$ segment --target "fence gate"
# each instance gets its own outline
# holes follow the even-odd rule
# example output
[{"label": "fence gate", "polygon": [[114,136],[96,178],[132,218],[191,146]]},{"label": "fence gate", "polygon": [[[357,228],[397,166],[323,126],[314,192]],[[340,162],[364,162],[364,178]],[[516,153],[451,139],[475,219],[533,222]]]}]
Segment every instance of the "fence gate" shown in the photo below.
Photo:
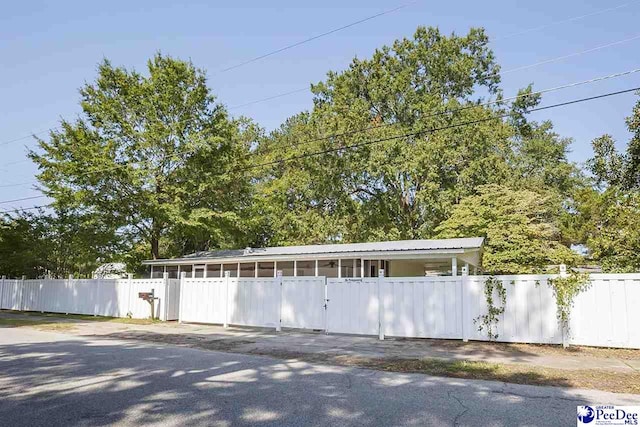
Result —
[{"label": "fence gate", "polygon": [[282,286],[281,319],[283,327],[323,330],[325,330],[325,277],[286,277],[282,279]]}]

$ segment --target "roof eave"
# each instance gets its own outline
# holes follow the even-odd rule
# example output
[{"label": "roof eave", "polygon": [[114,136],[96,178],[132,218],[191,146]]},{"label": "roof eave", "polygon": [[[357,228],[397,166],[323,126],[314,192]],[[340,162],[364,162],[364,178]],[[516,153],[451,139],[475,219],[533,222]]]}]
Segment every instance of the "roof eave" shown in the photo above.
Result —
[{"label": "roof eave", "polygon": [[482,247],[473,247],[471,248],[431,249],[425,250],[402,250],[366,252],[337,252],[310,254],[268,255],[250,255],[239,257],[216,258],[214,257],[182,258],[149,260],[142,261],[142,265],[182,265],[205,264],[218,264],[244,262],[263,262],[326,259],[334,259],[339,258],[343,259],[360,258],[369,260],[382,258],[389,259],[412,259],[417,257],[428,258],[433,258],[444,257],[452,255],[480,251]]}]

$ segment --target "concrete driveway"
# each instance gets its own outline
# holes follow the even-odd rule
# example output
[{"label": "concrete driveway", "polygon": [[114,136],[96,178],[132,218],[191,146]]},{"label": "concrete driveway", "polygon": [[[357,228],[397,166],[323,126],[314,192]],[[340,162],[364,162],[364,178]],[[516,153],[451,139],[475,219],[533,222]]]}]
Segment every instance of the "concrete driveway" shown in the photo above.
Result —
[{"label": "concrete driveway", "polygon": [[576,406],[585,403],[639,405],[640,396],[561,388],[512,385],[496,382],[438,378],[417,374],[403,374],[278,360],[266,357],[236,354],[122,340],[89,338],[22,328],[0,328],[0,423],[4,425],[222,425],[481,425],[575,425]]}]

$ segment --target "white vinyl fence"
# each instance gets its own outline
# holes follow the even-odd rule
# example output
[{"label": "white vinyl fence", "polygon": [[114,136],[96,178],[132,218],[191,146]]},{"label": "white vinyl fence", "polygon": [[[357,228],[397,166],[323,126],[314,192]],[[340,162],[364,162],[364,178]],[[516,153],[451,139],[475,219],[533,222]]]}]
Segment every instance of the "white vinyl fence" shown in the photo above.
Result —
[{"label": "white vinyl fence", "polygon": [[[162,320],[179,320],[189,322],[281,328],[297,328],[323,330],[327,332],[385,336],[474,340],[488,340],[486,330],[479,330],[480,322],[474,321],[488,311],[484,292],[487,276],[460,276],[452,277],[362,278],[289,277],[263,278],[217,278],[66,280],[0,280],[0,309],[143,318],[149,318],[151,305],[138,297],[137,293],[155,291],[155,315]],[[568,336],[560,327],[556,315],[555,297],[547,275],[497,276],[506,291],[506,304],[495,328],[498,341],[555,344],[566,343],[580,345],[640,348],[640,274],[592,274],[589,289],[577,296],[572,311]],[[500,304],[500,299],[494,295],[495,304]]]},{"label": "white vinyl fence", "polygon": [[0,309],[32,311],[118,317],[149,318],[151,313],[150,304],[138,297],[138,292],[149,292],[153,290],[156,297],[154,308],[156,317],[162,320],[174,320],[178,318],[179,286],[179,279],[53,279],[19,280],[0,279]]},{"label": "white vinyl fence", "polygon": [[[328,333],[342,333],[385,336],[477,340],[488,340],[487,333],[478,329],[481,322],[473,322],[488,311],[483,285],[488,276],[460,276],[454,277],[358,278],[291,277],[281,278],[210,278],[182,279],[180,321],[282,328],[286,327],[324,330]],[[497,341],[556,344],[568,343],[580,345],[640,348],[640,274],[592,274],[590,288],[577,297],[572,312],[569,336],[564,337],[556,316],[555,297],[548,281],[554,276],[542,275],[498,276],[506,292],[506,306],[496,325]],[[499,306],[500,300],[496,294],[494,300]]]}]

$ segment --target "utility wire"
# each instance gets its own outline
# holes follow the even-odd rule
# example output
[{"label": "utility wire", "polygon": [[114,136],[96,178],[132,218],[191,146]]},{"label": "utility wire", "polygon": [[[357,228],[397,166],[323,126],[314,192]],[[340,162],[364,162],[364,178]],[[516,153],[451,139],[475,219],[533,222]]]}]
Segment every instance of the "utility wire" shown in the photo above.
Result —
[{"label": "utility wire", "polygon": [[[522,70],[528,69],[574,57],[626,43],[640,38],[640,34],[627,39],[621,40],[581,51],[553,58],[527,65],[521,66],[503,71],[501,71],[501,74],[507,74]],[[235,109],[252,105],[264,102],[308,90],[310,88],[308,87],[298,89],[264,98],[259,99],[230,107],[228,109]]]},{"label": "utility wire", "polygon": [[[624,76],[640,72],[640,68],[635,69],[599,77],[545,89],[529,93],[525,93],[498,100],[491,101],[483,103],[468,105],[453,109],[448,109],[423,116],[421,119],[426,119],[467,110],[480,107],[502,104],[522,98],[526,98],[565,89],[598,82],[610,79]],[[348,136],[367,131],[398,125],[398,123],[384,123],[341,133],[329,135],[312,139],[297,143],[289,144],[283,147],[282,145],[278,148],[292,148],[307,144],[312,142],[316,142],[344,136]]]},{"label": "utility wire", "polygon": [[21,186],[35,184],[37,183],[35,181],[31,181],[29,182],[17,183],[0,185],[0,188],[4,188]]},{"label": "utility wire", "polygon": [[8,200],[0,201],[0,204],[12,203],[13,202],[29,200],[41,198],[47,197],[44,195],[38,195],[40,196],[36,196],[21,198],[10,200]]},{"label": "utility wire", "polygon": [[638,3],[638,1],[633,1],[627,3],[621,4],[617,6],[612,7],[603,9],[593,12],[586,14],[575,16],[561,20],[555,21],[550,23],[535,27],[530,28],[495,38],[492,40],[495,42],[511,38],[517,36],[537,31],[561,24],[575,22],[582,19],[617,10],[628,6],[633,5]]},{"label": "utility wire", "polygon": [[[510,116],[512,113],[505,113],[500,115],[438,127],[382,138],[352,144],[303,154],[253,165],[242,168],[231,169],[213,174],[216,175],[221,175],[232,172],[242,172],[247,170],[280,164],[305,158],[318,156],[346,150],[350,150],[378,143],[430,134],[440,131],[478,124],[495,120],[499,120]],[[525,113],[529,113],[551,109],[604,98],[634,92],[640,90],[640,86],[629,89],[606,93],[589,97],[553,104],[546,106],[529,109]],[[19,211],[35,209],[51,206],[51,204],[26,208],[22,208],[9,211],[0,211],[0,214],[10,213]]]},{"label": "utility wire", "polygon": [[[507,74],[521,70],[533,68],[542,65],[555,62],[589,53],[632,41],[640,38],[640,34],[636,36],[592,48],[582,51],[576,52],[558,57],[553,58],[535,63],[507,70],[501,72],[501,74]],[[263,102],[265,102],[308,90],[309,86],[301,88],[259,99],[232,106],[227,108],[229,110],[248,106]],[[11,143],[30,138],[36,135],[59,129],[57,126],[28,135],[3,142],[0,142],[0,146],[6,145]],[[400,7],[406,7],[406,5]]]},{"label": "utility wire", "polygon": [[[430,118],[440,116],[446,114],[450,114],[474,108],[493,105],[502,104],[512,100],[540,95],[546,93],[598,82],[629,75],[640,72],[640,68],[634,69],[580,81],[541,90],[526,94],[520,94],[498,100],[490,101],[484,103],[469,105],[457,108],[440,111],[422,117],[422,119]],[[333,138],[353,135],[358,133],[391,126],[396,126],[398,123],[386,123],[384,124],[376,125],[335,134],[320,137],[289,145],[291,147],[296,147],[306,144],[326,140]],[[26,185],[30,182],[22,183],[4,185],[0,185],[0,188]]]},{"label": "utility wire", "polygon": [[588,53],[600,50],[625,43],[635,40],[640,39],[640,34],[633,37],[602,45],[596,47],[562,56],[538,62],[530,65],[522,66],[507,70],[502,72],[502,74],[506,74],[547,64],[582,55]]},{"label": "utility wire", "polygon": [[[304,158],[346,150],[383,142],[434,133],[434,132],[467,126],[504,118],[509,117],[512,113],[506,113],[497,116],[449,125],[437,128],[434,128],[393,136],[358,143],[299,155],[250,166],[237,170],[229,170],[218,173],[223,174],[231,172],[247,170],[277,164],[282,164],[289,161],[298,160]],[[537,107],[526,111],[527,114],[533,112],[545,110],[599,99],[612,96],[633,92],[640,90],[640,87],[633,88],[574,100],[542,107]]]},{"label": "utility wire", "polygon": [[[422,119],[431,118],[454,113],[480,107],[506,103],[521,98],[526,98],[542,94],[579,86],[628,75],[640,72],[640,68],[593,78],[586,80],[567,84],[529,93],[519,94],[510,97],[478,104],[467,105],[462,107],[440,111],[420,117]],[[295,148],[312,143],[331,139],[354,135],[359,133],[386,127],[397,126],[399,123],[385,123],[378,125],[370,126],[340,133],[336,133],[295,143],[289,144],[285,146],[280,145],[278,148]],[[114,165],[105,169],[87,171],[79,175],[85,175],[117,169],[123,167],[127,167],[126,163],[125,165]],[[1,187],[9,187],[25,185],[30,183],[19,183],[0,186]],[[183,154],[193,154],[197,150],[193,150]],[[255,153],[248,153],[247,157],[252,155]],[[31,184],[38,184],[34,180]]]},{"label": "utility wire", "polygon": [[230,71],[279,53],[307,43],[343,30],[371,20],[395,12],[415,3],[417,2],[414,1],[376,14],[365,18],[331,30],[283,47],[258,56],[223,69],[222,69],[213,75]]}]

